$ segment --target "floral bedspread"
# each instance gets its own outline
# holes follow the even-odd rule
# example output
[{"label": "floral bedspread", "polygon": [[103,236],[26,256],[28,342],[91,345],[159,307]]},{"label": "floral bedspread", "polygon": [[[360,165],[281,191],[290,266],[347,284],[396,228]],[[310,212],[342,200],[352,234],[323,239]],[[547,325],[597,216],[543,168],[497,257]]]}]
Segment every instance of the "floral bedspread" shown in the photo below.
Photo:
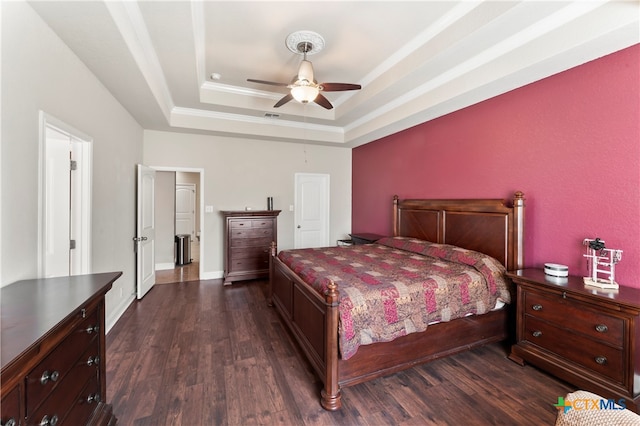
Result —
[{"label": "floral bedspread", "polygon": [[493,309],[497,301],[510,303],[510,295],[503,265],[487,255],[453,246],[402,237],[380,239],[376,244],[308,249],[283,250],[277,256],[306,282],[322,294],[327,292],[329,280],[333,280],[338,286],[340,297],[339,345],[343,359],[348,359],[354,355],[360,345],[389,341],[406,334],[424,331],[430,323],[446,321],[472,314],[483,314]]}]

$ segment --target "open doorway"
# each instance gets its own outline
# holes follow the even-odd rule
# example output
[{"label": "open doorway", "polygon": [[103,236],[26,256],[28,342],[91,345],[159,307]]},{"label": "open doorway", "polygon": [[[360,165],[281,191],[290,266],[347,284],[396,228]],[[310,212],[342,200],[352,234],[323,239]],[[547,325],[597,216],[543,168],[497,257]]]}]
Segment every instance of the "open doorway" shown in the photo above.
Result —
[{"label": "open doorway", "polygon": [[[203,205],[202,200],[204,173],[203,169],[167,168],[153,167],[156,171],[155,209],[156,229],[156,284],[171,283],[198,280],[202,274],[203,220],[202,222]],[[183,246],[188,243],[188,247]]]}]

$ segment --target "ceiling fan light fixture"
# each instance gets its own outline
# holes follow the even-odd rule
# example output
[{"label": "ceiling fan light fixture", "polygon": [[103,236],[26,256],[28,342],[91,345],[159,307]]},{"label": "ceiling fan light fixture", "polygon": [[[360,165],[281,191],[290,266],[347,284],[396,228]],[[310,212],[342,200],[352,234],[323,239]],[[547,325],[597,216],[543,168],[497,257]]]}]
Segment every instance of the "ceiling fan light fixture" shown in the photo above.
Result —
[{"label": "ceiling fan light fixture", "polygon": [[295,100],[301,103],[306,103],[313,102],[319,94],[319,89],[317,86],[307,85],[302,85],[298,86],[294,86],[291,90],[291,94]]}]

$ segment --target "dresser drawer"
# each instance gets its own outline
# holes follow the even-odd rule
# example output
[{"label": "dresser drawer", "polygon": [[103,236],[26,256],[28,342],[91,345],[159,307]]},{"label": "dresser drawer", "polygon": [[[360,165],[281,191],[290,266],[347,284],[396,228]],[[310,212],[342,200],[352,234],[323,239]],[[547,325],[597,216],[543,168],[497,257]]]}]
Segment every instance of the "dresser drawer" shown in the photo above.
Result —
[{"label": "dresser drawer", "polygon": [[13,418],[14,425],[17,426],[21,424],[20,419],[20,396],[19,387],[16,387],[3,396],[0,402],[0,425],[9,425]]},{"label": "dresser drawer", "polygon": [[259,246],[255,247],[232,247],[230,250],[231,259],[235,260],[243,258],[248,258],[252,257],[257,258],[264,258],[264,260],[268,261],[269,250],[269,246]]},{"label": "dresser drawer", "polygon": [[263,237],[259,238],[237,238],[230,241],[230,248],[255,247],[265,248],[263,249],[269,250],[270,246],[273,241],[272,237]]},{"label": "dresser drawer", "polygon": [[259,257],[255,257],[245,258],[233,259],[229,261],[229,272],[237,272],[252,271],[267,270],[269,267],[269,261],[268,256],[263,256]]},{"label": "dresser drawer", "polygon": [[557,327],[552,324],[526,314],[524,320],[524,334],[523,339],[563,357],[611,379],[620,384],[624,383],[624,356],[621,349],[614,348],[599,341],[575,334],[562,328]]},{"label": "dresser drawer", "polygon": [[92,376],[88,381],[80,393],[70,411],[65,418],[65,423],[69,425],[81,425],[86,424],[88,419],[95,409],[99,402],[101,402],[103,396],[100,393],[100,387],[96,376]]},{"label": "dresser drawer", "polygon": [[525,294],[525,314],[551,322],[563,328],[583,334],[599,341],[607,342],[618,347],[622,347],[624,342],[624,319],[591,309],[588,305],[572,300],[565,299],[559,296],[541,294],[528,290]]},{"label": "dresser drawer", "polygon": [[269,219],[243,219],[241,220],[230,220],[229,227],[233,230],[247,228],[271,228],[273,225],[273,220]]},{"label": "dresser drawer", "polygon": [[27,416],[62,382],[69,372],[76,364],[85,350],[92,346],[94,354],[99,354],[99,343],[97,327],[99,323],[97,311],[93,311],[71,332],[69,336],[48,355],[27,375],[25,391],[26,395],[26,412]]},{"label": "dresser drawer", "polygon": [[271,237],[273,233],[271,228],[238,228],[230,231],[230,238],[232,242],[237,239],[267,237]]}]

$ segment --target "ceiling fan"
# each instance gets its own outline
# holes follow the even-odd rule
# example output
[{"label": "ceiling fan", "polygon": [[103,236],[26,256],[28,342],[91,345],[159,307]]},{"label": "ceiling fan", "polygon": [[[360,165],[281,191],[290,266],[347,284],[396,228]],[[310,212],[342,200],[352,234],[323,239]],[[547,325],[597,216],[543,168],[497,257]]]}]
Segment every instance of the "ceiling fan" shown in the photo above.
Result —
[{"label": "ceiling fan", "polygon": [[[323,44],[322,40],[319,47],[310,40],[299,41],[295,46],[295,50],[291,47],[290,42],[293,36],[300,37],[302,32],[297,33],[292,33],[287,40],[290,50],[303,55],[303,60],[300,65],[297,74],[289,84],[255,79],[247,79],[247,81],[257,83],[290,88],[290,92],[278,101],[274,106],[275,109],[294,99],[303,104],[313,102],[327,109],[332,109],[333,105],[320,92],[327,92],[357,90],[361,89],[361,85],[357,84],[339,83],[318,83],[314,78],[313,67],[311,62],[307,60],[307,54],[311,52],[315,53],[321,49]],[[314,40],[318,40],[319,35],[313,32]]]}]

